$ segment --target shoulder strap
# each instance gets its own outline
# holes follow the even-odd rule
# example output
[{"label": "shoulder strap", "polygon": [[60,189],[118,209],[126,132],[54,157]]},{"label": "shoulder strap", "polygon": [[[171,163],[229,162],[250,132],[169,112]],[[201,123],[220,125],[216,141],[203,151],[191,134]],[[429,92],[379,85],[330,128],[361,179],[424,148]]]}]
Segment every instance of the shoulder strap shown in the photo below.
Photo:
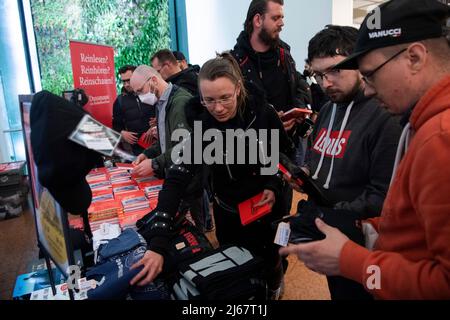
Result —
[{"label": "shoulder strap", "polygon": [[284,68],[286,67],[285,58],[285,50],[284,48],[280,46],[279,51],[280,49],[280,56],[281,64],[283,67]]}]

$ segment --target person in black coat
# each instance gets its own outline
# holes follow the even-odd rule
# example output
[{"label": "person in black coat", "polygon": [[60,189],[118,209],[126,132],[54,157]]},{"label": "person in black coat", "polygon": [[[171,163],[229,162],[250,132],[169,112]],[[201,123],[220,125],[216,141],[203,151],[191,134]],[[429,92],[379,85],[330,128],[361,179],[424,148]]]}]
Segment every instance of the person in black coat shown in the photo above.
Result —
[{"label": "person in black coat", "polygon": [[[267,100],[279,112],[285,112],[295,108],[304,108],[311,103],[311,96],[308,85],[302,78],[296,68],[296,64],[290,52],[290,46],[279,38],[284,25],[283,0],[253,0],[250,4],[243,30],[240,34],[231,53],[237,61],[246,80],[256,86],[264,93]],[[285,124],[286,129],[293,134],[295,129],[295,120]]]},{"label": "person in black coat", "polygon": [[139,155],[146,149],[138,144],[139,139],[144,135],[145,141],[150,142],[152,138],[152,135],[150,127],[150,121],[155,118],[155,110],[154,106],[142,102],[134,92],[130,85],[130,79],[136,67],[131,65],[127,65],[120,68],[119,73],[123,86],[122,92],[115,101],[113,107],[113,129],[122,134],[122,139],[131,146],[134,155]]},{"label": "person in black coat", "polygon": [[183,70],[190,68],[198,75],[198,74],[200,70],[200,66],[198,65],[193,65],[189,63],[188,62],[184,54],[180,51],[172,51],[172,52],[176,59],[182,71]]},{"label": "person in black coat", "polygon": [[[238,37],[235,45],[231,53],[237,61],[247,82],[257,87],[264,95],[267,100],[275,109],[281,118],[288,111],[294,108],[305,108],[312,103],[310,89],[308,85],[302,78],[296,68],[296,64],[290,52],[290,46],[281,40],[280,35],[284,26],[284,0],[252,0],[249,6],[243,30]],[[293,155],[292,159],[298,164],[302,164],[304,151],[301,143],[302,133],[304,133],[304,119],[291,119],[283,123],[286,130],[298,149],[299,156]],[[284,191],[286,204],[289,208],[293,197],[292,189],[288,188]]]},{"label": "person in black coat", "polygon": [[[270,291],[274,294],[280,288],[283,275],[283,269],[281,259],[273,242],[276,231],[270,226],[272,222],[286,214],[285,203],[282,198],[283,182],[277,171],[279,151],[287,154],[294,153],[294,145],[288,137],[276,112],[260,95],[252,96],[247,94],[243,78],[238,65],[230,54],[225,53],[209,61],[202,67],[199,76],[200,97],[193,98],[186,108],[188,121],[193,123],[194,130],[192,135],[186,136],[179,146],[178,160],[168,171],[155,211],[138,222],[139,230],[148,242],[148,251],[143,259],[137,266],[144,265],[144,270],[131,282],[145,284],[150,282],[161,272],[164,261],[164,255],[168,253],[167,243],[184,189],[195,174],[206,167],[210,168],[210,186],[214,195],[214,214],[216,225],[216,235],[221,245],[229,244],[242,246],[264,259],[267,267],[267,279]],[[267,205],[271,208],[271,213],[244,227],[241,223],[238,205],[243,202],[262,193],[263,195],[256,207]],[[203,142],[200,148],[204,156],[200,158],[200,162],[195,159],[198,154],[197,135],[202,134],[201,140],[207,133],[215,135],[215,142],[222,140],[222,145],[212,154],[215,161],[205,158],[212,144]],[[227,134],[240,132],[243,136],[256,131],[257,139],[245,139],[243,150],[235,145],[229,146],[236,140]],[[252,163],[249,159],[256,153],[269,155],[264,149],[271,151],[269,162],[260,160]],[[244,161],[239,162],[239,157],[245,152]],[[263,134],[263,129],[267,129],[267,139]],[[274,165],[275,169],[272,173],[269,165]]]},{"label": "person in black coat", "polygon": [[163,49],[154,54],[151,58],[152,67],[159,72],[164,80],[171,83],[176,85],[185,89],[189,92],[194,96],[198,94],[198,72],[196,72],[192,66],[182,70],[176,58],[172,52],[167,49]]}]

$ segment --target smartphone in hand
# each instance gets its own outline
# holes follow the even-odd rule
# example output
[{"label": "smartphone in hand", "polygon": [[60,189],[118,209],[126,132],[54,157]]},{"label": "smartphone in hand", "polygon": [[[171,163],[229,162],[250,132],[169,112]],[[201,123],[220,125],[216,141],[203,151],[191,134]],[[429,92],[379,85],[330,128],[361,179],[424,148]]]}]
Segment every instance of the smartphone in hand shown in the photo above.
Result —
[{"label": "smartphone in hand", "polygon": [[286,122],[292,119],[295,119],[304,118],[309,115],[312,114],[312,110],[299,108],[293,108],[285,113],[279,118],[284,122]]}]

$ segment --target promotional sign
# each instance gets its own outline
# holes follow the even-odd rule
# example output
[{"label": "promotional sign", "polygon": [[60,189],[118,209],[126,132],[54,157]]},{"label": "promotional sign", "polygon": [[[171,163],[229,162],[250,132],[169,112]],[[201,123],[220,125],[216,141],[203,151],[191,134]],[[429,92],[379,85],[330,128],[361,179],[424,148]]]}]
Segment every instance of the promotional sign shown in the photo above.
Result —
[{"label": "promotional sign", "polygon": [[68,270],[70,265],[67,245],[64,227],[66,214],[46,189],[44,189],[40,199],[40,208],[36,213],[36,225],[38,232],[38,241],[46,250],[56,265],[58,266],[64,271]]},{"label": "promotional sign", "polygon": [[87,111],[97,120],[109,127],[112,127],[112,110],[113,104],[117,96],[116,87],[114,61],[114,48],[107,46],[70,40],[70,48],[74,81],[74,87],[84,89],[89,98],[89,103],[83,108]]}]

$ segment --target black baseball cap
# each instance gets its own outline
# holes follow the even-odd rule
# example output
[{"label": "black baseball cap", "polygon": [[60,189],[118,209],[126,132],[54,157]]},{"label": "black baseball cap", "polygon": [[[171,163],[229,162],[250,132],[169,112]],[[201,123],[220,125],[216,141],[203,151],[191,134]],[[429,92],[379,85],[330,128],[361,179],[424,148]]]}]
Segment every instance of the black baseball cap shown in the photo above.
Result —
[{"label": "black baseball cap", "polygon": [[171,52],[173,53],[177,61],[179,61],[186,60],[186,59],[183,53],[179,51],[175,51]]},{"label": "black baseball cap", "polygon": [[353,54],[335,66],[334,69],[358,69],[358,59],[372,50],[426,39],[438,38],[444,36],[444,32],[445,20],[449,18],[450,6],[435,0],[391,0],[382,4],[376,9],[367,15],[359,30],[357,41]]}]

